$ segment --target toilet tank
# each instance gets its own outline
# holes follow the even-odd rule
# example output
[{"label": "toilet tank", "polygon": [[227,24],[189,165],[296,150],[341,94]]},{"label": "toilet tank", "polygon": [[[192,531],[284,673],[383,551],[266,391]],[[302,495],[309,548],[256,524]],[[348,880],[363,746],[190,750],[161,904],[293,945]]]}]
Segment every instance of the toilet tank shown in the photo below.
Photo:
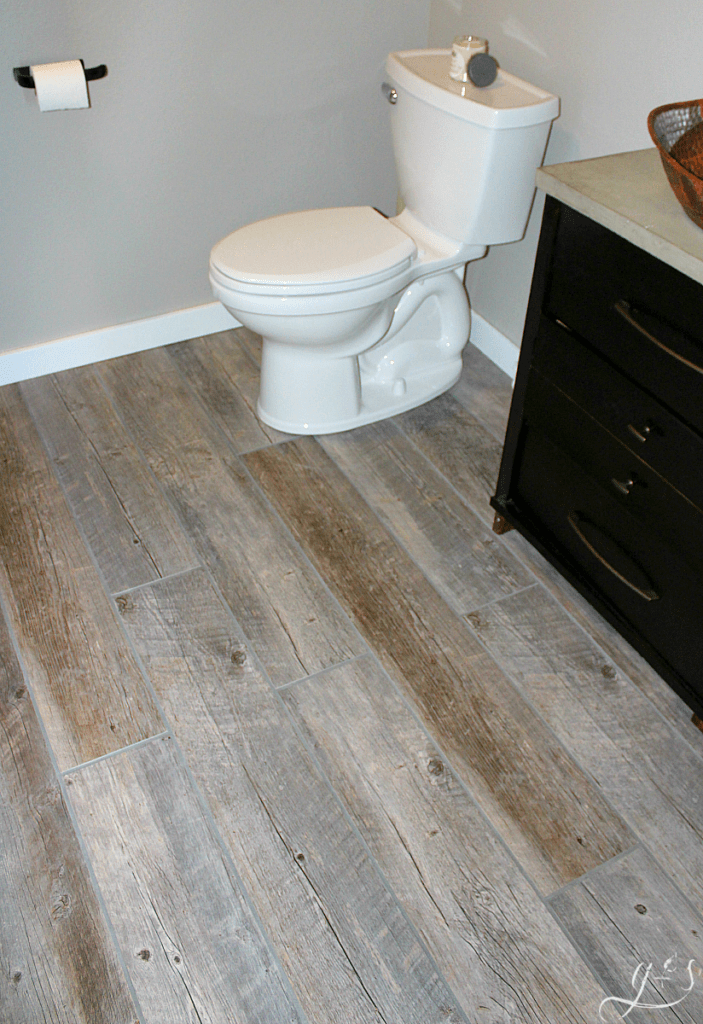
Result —
[{"label": "toilet tank", "polygon": [[398,95],[395,103],[390,107],[392,136],[400,194],[407,208],[421,223],[439,233],[468,244],[491,245],[518,240],[524,234],[535,189],[535,173],[543,159],[551,123],[560,111],[558,98],[500,69],[493,84],[482,88],[450,78],[451,53],[450,49],[400,51],[389,56],[386,65],[387,79]]}]

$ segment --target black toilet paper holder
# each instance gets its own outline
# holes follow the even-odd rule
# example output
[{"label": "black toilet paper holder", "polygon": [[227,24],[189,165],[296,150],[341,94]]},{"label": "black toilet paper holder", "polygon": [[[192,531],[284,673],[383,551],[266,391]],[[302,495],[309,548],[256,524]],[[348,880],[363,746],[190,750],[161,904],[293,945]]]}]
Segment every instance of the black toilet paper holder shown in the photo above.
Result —
[{"label": "black toilet paper holder", "polygon": [[[34,90],[35,86],[34,80],[31,74],[30,66],[13,67],[13,75],[15,79],[21,87]],[[107,76],[107,66],[103,64],[86,70],[83,60],[81,60],[84,70],[86,81],[93,81]]]}]

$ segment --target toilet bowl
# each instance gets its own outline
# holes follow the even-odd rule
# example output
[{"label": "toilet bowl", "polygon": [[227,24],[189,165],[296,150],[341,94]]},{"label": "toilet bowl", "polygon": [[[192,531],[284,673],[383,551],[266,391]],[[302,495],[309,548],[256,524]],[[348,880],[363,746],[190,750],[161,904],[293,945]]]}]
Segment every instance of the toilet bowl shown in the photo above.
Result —
[{"label": "toilet bowl", "polygon": [[289,433],[332,433],[382,419],[422,404],[454,385],[461,371],[461,352],[469,337],[469,303],[462,283],[466,262],[484,255],[488,245],[522,237],[534,189],[534,170],[541,163],[550,123],[559,109],[556,98],[500,71],[495,88],[481,89],[449,78],[450,50],[392,53],[387,64],[393,135],[403,212],[390,220],[369,206],[311,210],[280,215],[239,228],[216,245],[210,258],[210,279],[214,294],[240,323],[263,337],[258,415],[268,425]]},{"label": "toilet bowl", "polygon": [[[485,247],[458,246],[424,231],[408,211],[390,221],[368,206],[289,213],[250,225],[230,235],[215,247],[211,259],[211,281],[215,295],[243,324],[263,337],[260,393],[256,410],[263,421],[279,430],[297,433],[323,433],[343,430],[412,408],[451,387],[461,372],[460,354],[469,335],[469,306],[461,280],[466,259],[484,254]],[[423,332],[418,322],[409,333],[400,334],[420,307],[432,301],[441,320],[440,330]]]}]

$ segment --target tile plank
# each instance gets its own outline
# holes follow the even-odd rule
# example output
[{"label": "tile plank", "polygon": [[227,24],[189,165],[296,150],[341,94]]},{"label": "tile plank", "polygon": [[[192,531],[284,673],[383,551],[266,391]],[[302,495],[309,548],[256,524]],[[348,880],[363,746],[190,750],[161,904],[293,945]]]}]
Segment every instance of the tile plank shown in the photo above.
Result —
[{"label": "tile plank", "polygon": [[302,727],[325,771],[431,952],[443,970],[470,1021],[489,1019],[494,1024],[542,1024],[546,1021],[592,1023],[605,993],[595,983],[574,949],[486,821],[375,663],[366,657],[285,689],[282,696]]},{"label": "tile plank", "polygon": [[260,371],[239,342],[238,331],[233,330],[169,346],[167,350],[207,409],[212,418],[223,431],[237,452],[249,451],[292,437],[266,425],[256,417],[256,404],[258,399]]},{"label": "tile plank", "polygon": [[116,593],[197,565],[197,556],[179,524],[160,492],[150,472],[120,423],[94,370],[90,367],[64,371],[51,377],[36,378],[21,385],[21,390],[47,449],[72,511],[84,534],[111,592]]},{"label": "tile plank", "polygon": [[95,873],[143,1011],[145,1024],[169,1024],[188,1021],[211,1021],[215,1024],[283,1024],[304,1021],[281,969],[267,945],[239,882],[227,863],[170,740],[160,739],[85,767],[67,775],[68,792],[93,862]]},{"label": "tile plank", "polygon": [[703,734],[691,721],[691,710],[675,692],[635,650],[616,631],[516,530],[501,538],[507,547],[529,568],[566,611],[571,615],[605,653],[654,705],[660,713],[699,753],[703,755]]},{"label": "tile plank", "polygon": [[[650,1024],[654,1020],[674,1024],[699,1024],[703,1017],[703,918],[695,913],[656,862],[644,849],[638,848],[551,897],[550,904],[561,923],[579,945],[585,958],[611,997],[623,1002],[611,1001],[603,1010],[603,1019],[610,1022],[626,1019],[634,1024]],[[657,1010],[645,1008],[643,1004],[658,1005],[675,1002],[675,1007]],[[640,963],[642,967],[633,982],[634,974]],[[636,1003],[641,1008],[632,1010],[629,1004]]]},{"label": "tile plank", "polygon": [[124,597],[123,614],[198,784],[231,851],[232,857],[303,1007],[311,1020],[342,1024],[370,1022],[406,1024],[464,1020],[450,992],[370,860],[369,855],[296,734],[278,694],[264,678],[202,572],[195,573],[159,583]]},{"label": "tile plank", "polygon": [[445,394],[394,419],[397,424],[446,478],[479,517],[490,526],[493,522],[494,512],[489,503],[490,497],[494,494],[502,455],[502,443],[450,394]]},{"label": "tile plank", "polygon": [[467,616],[472,628],[574,757],[592,775],[614,807],[703,911],[703,802],[698,799],[703,787],[703,759],[659,716],[635,685],[605,658],[588,636],[540,586],[500,601]]},{"label": "tile plank", "polygon": [[163,731],[163,725],[119,621],[82,540],[17,387],[11,384],[0,391],[0,586],[7,603],[8,615],[53,749],[62,770]]},{"label": "tile plank", "polygon": [[533,579],[511,555],[479,518],[466,506],[407,438],[389,420],[352,431],[320,437],[320,444],[431,581],[448,604],[460,614],[532,584]]},{"label": "tile plank", "polygon": [[463,368],[459,381],[448,393],[454,398],[486,428],[502,444],[505,437],[513,390],[512,379],[469,341],[462,354]]},{"label": "tile plank", "polygon": [[275,684],[283,684],[359,654],[363,647],[350,624],[260,494],[203,410],[196,407],[177,369],[163,350],[152,350],[103,364],[101,371],[122,414],[155,473],[178,512],[201,558],[211,571],[224,596]]},{"label": "tile plank", "polygon": [[98,1020],[116,1024],[138,1024],[139,1013],[131,998],[122,969],[90,881],[89,874],[41,730],[32,701],[9,638],[4,619],[0,613],[0,878],[2,882],[2,912],[0,916],[0,1021],[19,1024],[50,1021],[54,1024],[95,1024]]},{"label": "tile plank", "polygon": [[633,844],[633,836],[480,645],[440,598],[408,557],[390,537],[346,479],[312,438],[245,455],[246,463],[387,670],[417,708],[422,719],[500,833],[543,891],[551,891]]}]

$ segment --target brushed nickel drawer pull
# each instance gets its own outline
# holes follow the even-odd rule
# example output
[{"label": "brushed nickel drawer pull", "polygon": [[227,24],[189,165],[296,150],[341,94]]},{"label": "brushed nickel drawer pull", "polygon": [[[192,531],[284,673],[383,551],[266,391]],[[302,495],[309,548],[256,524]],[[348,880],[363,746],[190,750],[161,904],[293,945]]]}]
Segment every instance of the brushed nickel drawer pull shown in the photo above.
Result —
[{"label": "brushed nickel drawer pull", "polygon": [[649,425],[644,426],[640,432],[633,424],[627,424],[627,429],[636,439],[642,443],[645,443],[649,438],[653,428]]},{"label": "brushed nickel drawer pull", "polygon": [[633,473],[631,477],[624,481],[619,481],[612,477],[611,482],[616,489],[621,493],[626,496],[630,494],[631,488],[638,482],[636,477]]},{"label": "brushed nickel drawer pull", "polygon": [[641,587],[631,581],[605,559],[597,550],[591,542],[584,534],[581,528],[582,523],[590,525],[596,533],[600,533],[597,527],[581,517],[578,512],[570,512],[567,516],[569,524],[582,542],[594,557],[610,572],[625,585],[643,599],[649,602],[658,600],[660,596],[653,588],[643,571],[637,567],[641,573],[646,583],[645,587]]},{"label": "brushed nickel drawer pull", "polygon": [[688,367],[699,373],[703,374],[703,367],[696,363],[687,359],[666,345],[637,321],[633,314],[635,312],[632,308],[629,303],[623,300],[619,300],[614,304],[614,308],[621,317],[645,337],[666,353]]}]

